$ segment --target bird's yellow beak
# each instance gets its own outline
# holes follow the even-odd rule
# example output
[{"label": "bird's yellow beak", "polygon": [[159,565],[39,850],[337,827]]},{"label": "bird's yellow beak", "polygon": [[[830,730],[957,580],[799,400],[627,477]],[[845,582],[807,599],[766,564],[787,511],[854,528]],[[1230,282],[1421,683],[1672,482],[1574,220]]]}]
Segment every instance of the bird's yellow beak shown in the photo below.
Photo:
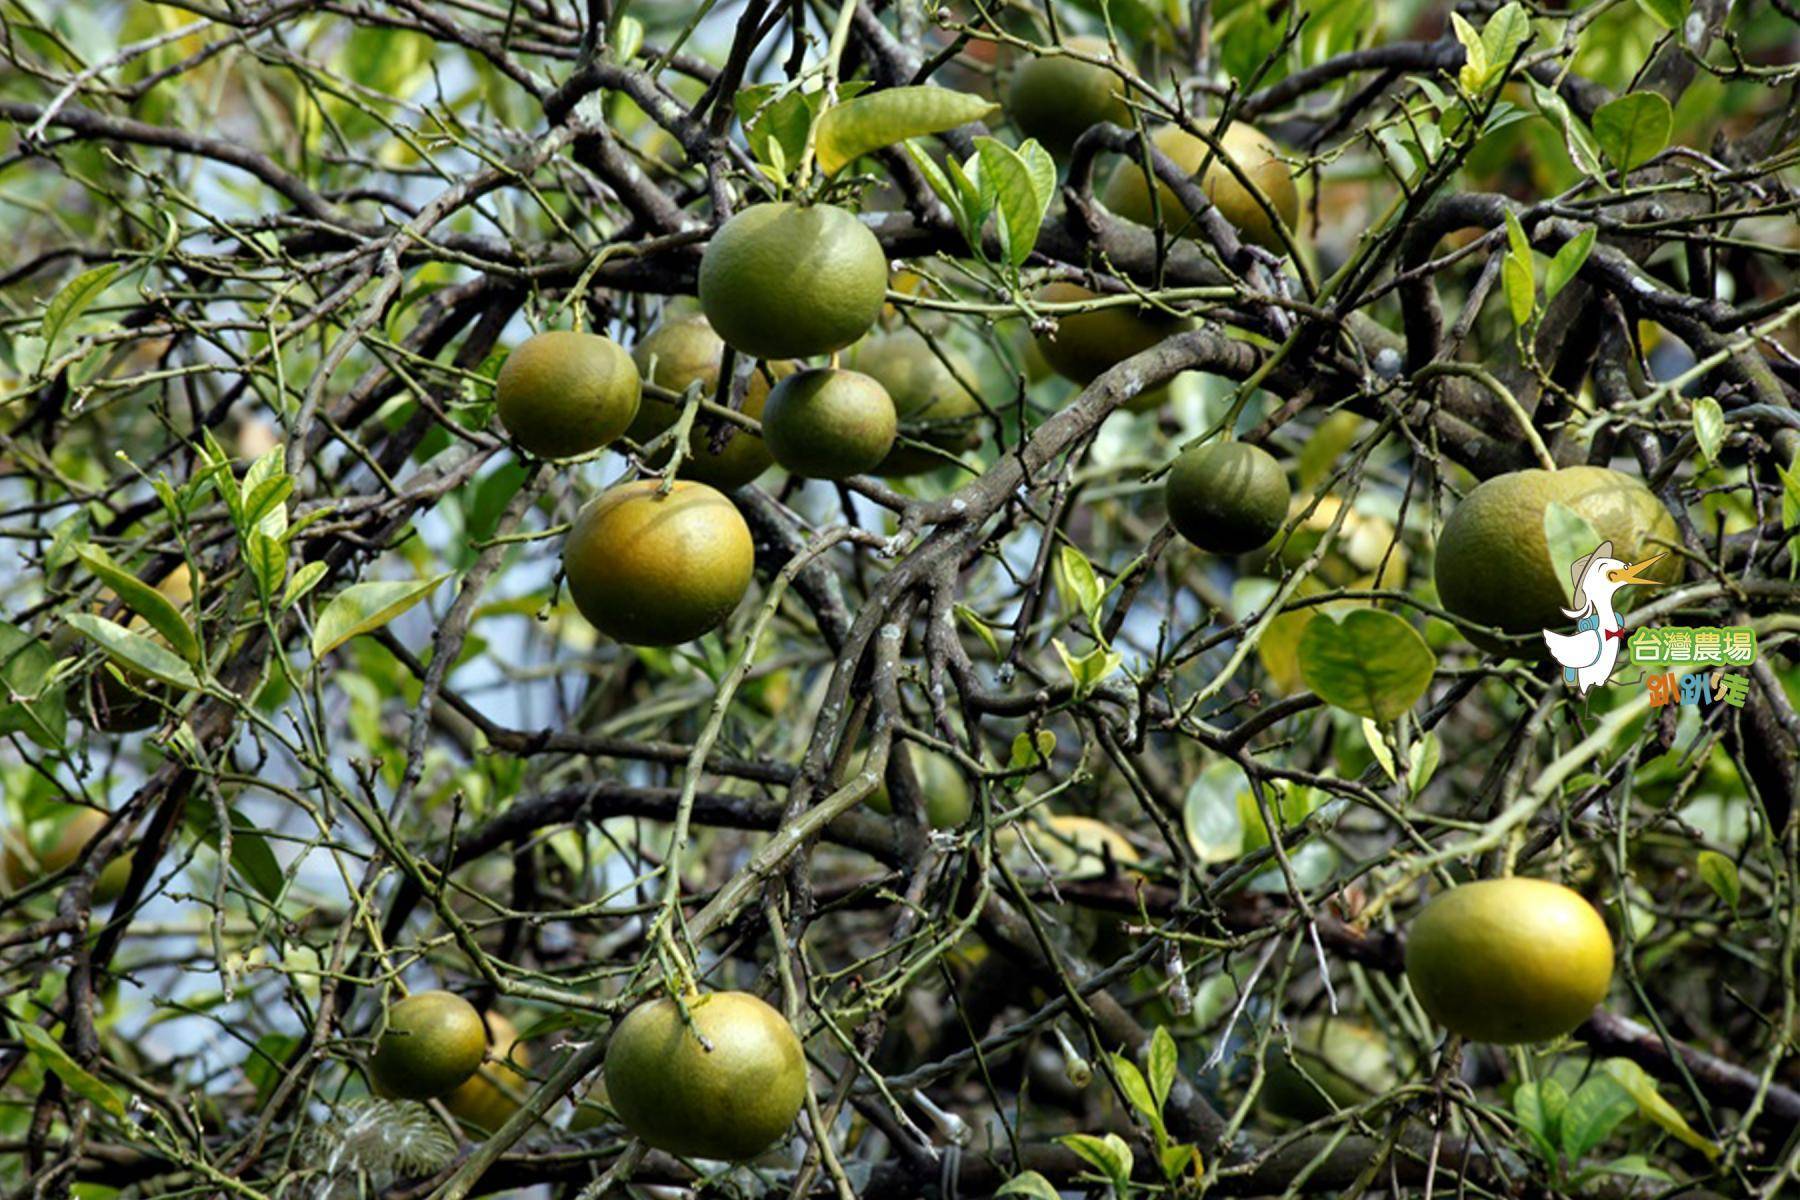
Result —
[{"label": "bird's yellow beak", "polygon": [[1609,572],[1608,577],[1611,582],[1617,585],[1633,584],[1651,586],[1660,586],[1660,581],[1641,577],[1644,573],[1664,557],[1666,553],[1660,553],[1620,569]]}]

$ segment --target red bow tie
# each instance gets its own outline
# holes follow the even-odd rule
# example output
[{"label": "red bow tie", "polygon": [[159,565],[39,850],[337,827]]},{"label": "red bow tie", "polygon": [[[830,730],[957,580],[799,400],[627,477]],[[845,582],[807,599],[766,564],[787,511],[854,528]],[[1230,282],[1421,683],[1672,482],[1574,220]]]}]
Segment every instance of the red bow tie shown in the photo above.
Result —
[{"label": "red bow tie", "polygon": [[1622,627],[1618,629],[1603,630],[1604,634],[1603,643],[1605,639],[1617,639],[1623,641],[1626,635]]}]

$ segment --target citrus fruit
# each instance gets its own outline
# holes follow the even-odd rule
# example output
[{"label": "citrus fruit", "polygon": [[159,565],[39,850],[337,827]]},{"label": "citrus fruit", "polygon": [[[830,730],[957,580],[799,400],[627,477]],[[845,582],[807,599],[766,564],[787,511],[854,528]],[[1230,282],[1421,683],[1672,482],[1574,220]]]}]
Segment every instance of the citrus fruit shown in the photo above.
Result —
[{"label": "citrus fruit", "polygon": [[784,202],[751,205],[732,217],[710,238],[699,267],[699,300],[706,315],[723,340],[740,351],[764,359],[800,358],[833,352],[854,342],[874,324],[884,300],[888,275],[887,258],[875,236],[849,211],[826,203],[804,207]]},{"label": "citrus fruit", "polygon": [[[904,330],[875,337],[858,345],[849,357],[849,365],[879,382],[893,401],[901,434],[929,443],[952,455],[972,447],[980,440],[976,424],[981,408],[969,388],[978,378],[974,366],[956,350],[943,348],[944,358],[916,331]],[[945,457],[897,444],[876,469],[877,474],[893,477],[921,474],[946,465]]]},{"label": "citrus fruit", "polygon": [[1114,827],[1098,819],[1076,815],[1049,815],[1043,820],[1047,828],[1033,824],[1028,831],[1032,855],[1021,842],[1026,835],[1017,823],[1003,827],[998,840],[1014,869],[1040,879],[1046,867],[1056,879],[1075,880],[1098,878],[1119,867],[1138,863],[1140,857],[1134,846]]},{"label": "citrus fruit", "polygon": [[[1132,115],[1123,98],[1125,85],[1118,75],[1103,67],[1066,55],[1027,58],[1013,73],[1006,104],[1008,115],[1026,136],[1035,138],[1057,156],[1067,155],[1077,138],[1091,126],[1105,122],[1130,127]],[[1111,48],[1104,38],[1081,36],[1066,39],[1064,46],[1091,57],[1111,58]]]},{"label": "citrus fruit", "polygon": [[[718,378],[725,344],[701,314],[671,316],[660,323],[635,345],[633,355],[639,369],[653,384],[680,393],[698,379],[705,397],[722,406],[727,401],[719,396]],[[718,434],[715,418],[697,413],[678,475],[727,491],[744,486],[765,472],[775,461],[761,438],[747,430],[732,425],[721,448],[714,450]],[[635,442],[645,445],[674,424],[679,415],[679,406],[647,394],[626,434]],[[759,363],[748,379],[741,408],[746,417],[761,418],[772,380],[792,370],[787,363]],[[650,460],[654,467],[668,461],[667,451]]]},{"label": "citrus fruit", "polygon": [[[105,663],[96,668],[88,678],[86,687],[87,711],[95,728],[110,733],[134,732],[152,727],[161,719],[164,710],[157,698],[168,696],[167,688],[117,663]],[[156,590],[185,611],[193,605],[195,595],[194,580],[187,563],[176,565],[156,586]],[[130,614],[125,626],[133,632],[142,633],[165,647],[167,642],[140,615]],[[109,587],[101,591],[94,611],[99,612],[110,606],[117,598]]]},{"label": "citrus fruit", "polygon": [[675,1001],[666,997],[641,1005],[625,1017],[612,1034],[604,1061],[605,1086],[612,1106],[628,1129],[649,1145],[679,1155],[722,1160],[745,1160],[765,1150],[790,1128],[806,1096],[806,1064],[802,1045],[782,1015],[757,997],[743,992],[714,992],[685,1000],[690,1024],[683,1019]]},{"label": "citrus fruit", "polygon": [[639,408],[641,385],[638,369],[624,349],[605,336],[571,331],[547,331],[528,338],[508,355],[496,379],[497,412],[509,435],[525,449],[543,458],[571,458],[609,444],[625,432]]},{"label": "citrus fruit", "polygon": [[1278,532],[1289,510],[1290,491],[1285,474],[1274,458],[1260,448],[1241,442],[1211,442],[1185,451],[1177,459],[1166,481],[1165,496],[1170,521],[1182,536],[1201,549],[1220,554],[1242,553],[1262,547]]},{"label": "citrus fruit", "polygon": [[[1559,470],[1527,469],[1491,478],[1471,490],[1446,520],[1438,540],[1435,564],[1436,585],[1443,607],[1465,619],[1516,634],[1567,626],[1565,585],[1571,564],[1551,562],[1543,520],[1548,503],[1559,502],[1586,519],[1601,539],[1612,541],[1614,555],[1629,563],[1645,559],[1679,544],[1679,533],[1670,512],[1639,480],[1604,467],[1576,466]],[[1680,559],[1670,553],[1644,574],[1646,578],[1666,583],[1679,577]],[[1627,602],[1633,589],[1622,589],[1616,601]]]},{"label": "citrus fruit", "polygon": [[1406,975],[1425,1012],[1447,1028],[1472,1040],[1505,1044],[1548,1040],[1574,1030],[1607,995],[1613,964],[1613,943],[1601,917],[1581,895],[1558,884],[1534,879],[1512,878],[1468,883],[1438,895],[1410,924],[1405,955]]},{"label": "citrus fruit", "polygon": [[402,999],[388,1008],[385,1026],[370,1065],[375,1084],[387,1094],[408,1099],[423,1100],[446,1096],[474,1074],[482,1063],[487,1044],[486,1029],[479,1013],[466,999],[446,991],[426,991]]},{"label": "citrus fruit", "polygon": [[[1174,126],[1165,126],[1151,136],[1156,148],[1191,175],[1207,163],[1199,181],[1202,189],[1223,216],[1247,239],[1280,254],[1284,244],[1264,208],[1200,138]],[[1299,196],[1289,167],[1279,159],[1276,145],[1250,125],[1233,123],[1219,140],[1224,150],[1270,202],[1278,216],[1290,230],[1298,223]],[[1119,165],[1102,191],[1101,200],[1116,215],[1143,225],[1153,224],[1154,216],[1142,163],[1132,159]],[[1172,190],[1158,180],[1158,202],[1163,226],[1193,234],[1191,218]]]},{"label": "citrus fruit", "polygon": [[[1035,340],[1041,356],[1057,374],[1084,386],[1121,361],[1160,343],[1186,326],[1182,319],[1145,307],[1108,306],[1091,312],[1059,316],[1054,335],[1039,335]],[[1060,281],[1047,285],[1036,297],[1042,302],[1064,304],[1096,299],[1099,294],[1072,283]],[[1125,406],[1135,412],[1154,405],[1167,395],[1163,387],[1136,396]]]},{"label": "citrus fruit", "polygon": [[1394,1086],[1398,1079],[1393,1048],[1377,1030],[1355,1020],[1308,1017],[1296,1023],[1292,1031],[1292,1061],[1277,1042],[1271,1041],[1264,1056],[1265,1078],[1257,1099],[1267,1113],[1299,1121],[1311,1121],[1328,1115],[1333,1109],[1357,1105]]},{"label": "citrus fruit", "polygon": [[675,645],[700,636],[725,621],[746,593],[754,568],[754,543],[741,514],[723,494],[703,484],[677,480],[668,495],[661,494],[661,480],[645,479],[612,487],[588,504],[577,517],[564,543],[563,562],[570,593],[578,609],[603,634],[631,645]]},{"label": "citrus fruit", "polygon": [[476,1072],[443,1099],[447,1110],[463,1122],[490,1133],[496,1130],[521,1107],[521,1098],[531,1091],[531,1083],[519,1068],[529,1068],[530,1058],[524,1047],[518,1043],[518,1032],[512,1021],[490,1009],[484,1016],[487,1034],[488,1050],[487,1058]]},{"label": "citrus fruit", "polygon": [[[925,802],[927,822],[932,829],[958,829],[967,822],[973,808],[973,798],[963,774],[950,759],[936,753],[920,752],[911,755],[914,775]],[[865,801],[870,808],[884,815],[891,815],[894,809],[885,781]],[[896,748],[895,753],[906,752]]]},{"label": "citrus fruit", "polygon": [[[86,846],[98,836],[108,820],[106,813],[90,808],[70,806],[74,811],[62,815],[40,839],[32,840],[23,835],[7,837],[0,859],[0,880],[11,890],[20,889],[45,877],[56,874],[72,866]],[[131,870],[131,856],[128,852],[117,856],[102,869],[93,886],[90,898],[94,904],[111,904],[123,891]]]},{"label": "citrus fruit", "polygon": [[776,461],[794,474],[821,479],[841,479],[866,472],[881,464],[893,446],[897,425],[894,405],[886,390],[872,377],[852,370],[821,368],[799,372],[784,379],[771,391],[763,415],[763,437]]}]

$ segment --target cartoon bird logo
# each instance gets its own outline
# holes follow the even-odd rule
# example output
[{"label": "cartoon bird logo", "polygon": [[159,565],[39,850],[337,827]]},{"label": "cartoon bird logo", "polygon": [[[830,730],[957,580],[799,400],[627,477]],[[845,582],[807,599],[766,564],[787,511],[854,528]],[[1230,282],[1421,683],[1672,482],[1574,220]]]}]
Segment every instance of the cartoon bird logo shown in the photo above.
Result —
[{"label": "cartoon bird logo", "polygon": [[1563,610],[1567,616],[1577,619],[1575,635],[1565,635],[1544,629],[1543,636],[1550,653],[1564,667],[1564,678],[1583,695],[1611,677],[1626,635],[1616,613],[1613,598],[1618,589],[1631,584],[1654,586],[1659,582],[1642,576],[1665,555],[1661,553],[1630,565],[1613,556],[1613,544],[1606,540],[1588,555],[1571,563],[1574,608]]}]

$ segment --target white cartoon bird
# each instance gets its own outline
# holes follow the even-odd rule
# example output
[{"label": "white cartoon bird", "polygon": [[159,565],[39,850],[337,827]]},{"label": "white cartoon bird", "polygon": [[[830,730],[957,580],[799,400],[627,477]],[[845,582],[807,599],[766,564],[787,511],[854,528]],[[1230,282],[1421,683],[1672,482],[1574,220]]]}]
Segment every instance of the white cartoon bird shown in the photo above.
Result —
[{"label": "white cartoon bird", "polygon": [[1659,581],[1643,578],[1642,574],[1663,557],[1662,553],[1630,565],[1614,557],[1611,541],[1603,542],[1590,554],[1571,564],[1575,608],[1562,610],[1571,618],[1577,618],[1576,633],[1568,636],[1545,629],[1542,634],[1552,656],[1564,667],[1565,680],[1575,684],[1582,695],[1610,678],[1625,640],[1625,633],[1615,611],[1613,597],[1620,587],[1631,585],[1654,585]]}]

